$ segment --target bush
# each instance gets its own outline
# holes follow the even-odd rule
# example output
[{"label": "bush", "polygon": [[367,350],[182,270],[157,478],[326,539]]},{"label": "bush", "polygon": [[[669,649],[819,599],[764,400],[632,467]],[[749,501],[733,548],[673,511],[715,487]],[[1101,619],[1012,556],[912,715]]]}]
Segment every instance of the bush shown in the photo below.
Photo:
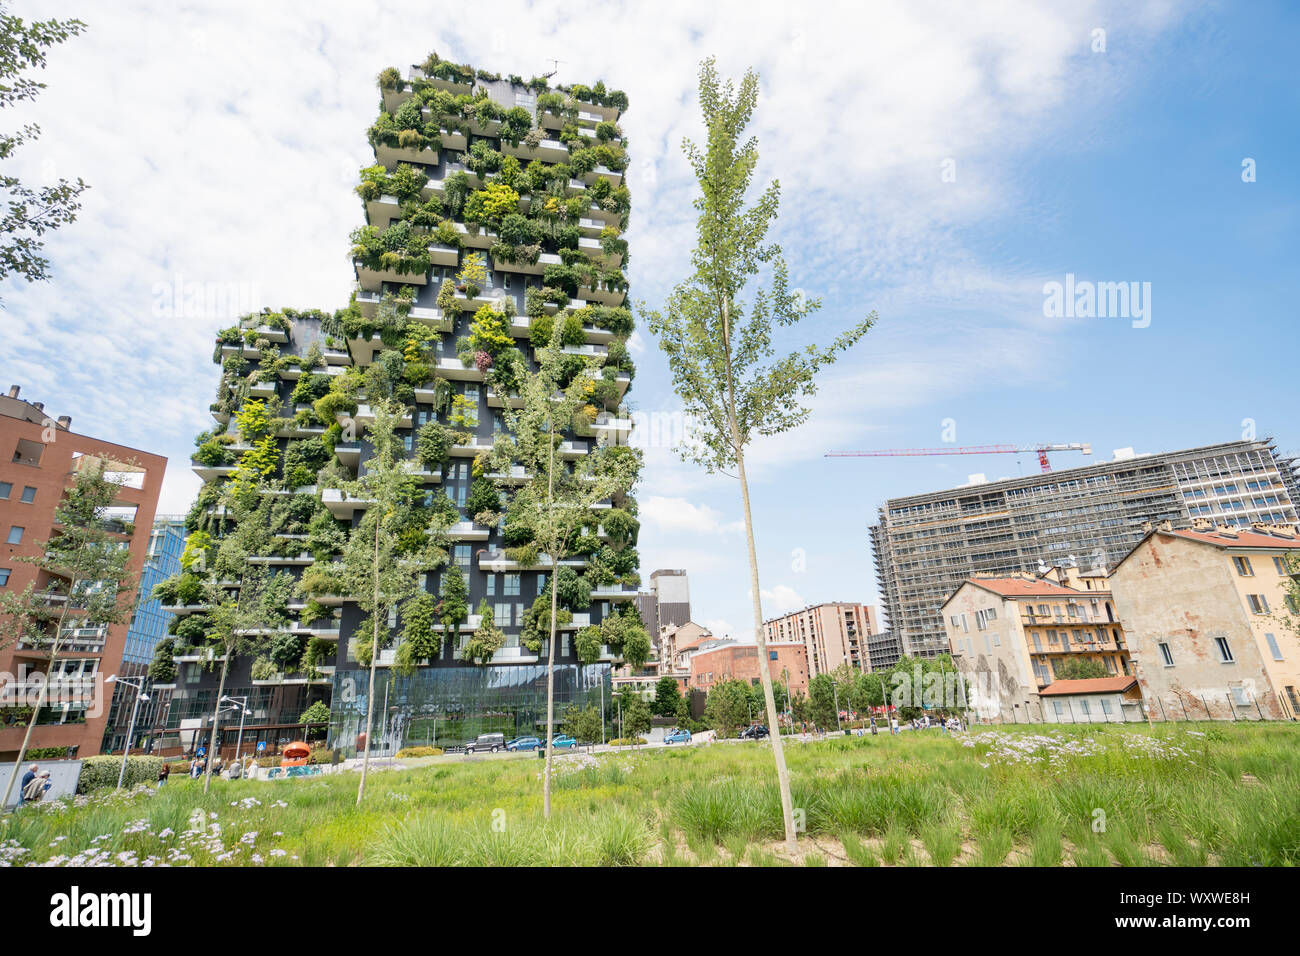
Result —
[{"label": "bush", "polygon": [[[84,794],[98,790],[116,787],[123,758],[110,755],[88,757],[83,763],[76,791]],[[128,757],[124,786],[130,788],[140,783],[156,783],[163,763],[162,758],[154,756],[133,755]]]},{"label": "bush", "polygon": [[608,741],[609,746],[620,746],[645,745],[647,742],[645,738],[639,737],[633,738],[615,738]]},{"label": "bush", "polygon": [[442,755],[444,751],[440,748],[428,746],[415,746],[400,749],[395,756],[398,758],[412,758],[438,756]]}]

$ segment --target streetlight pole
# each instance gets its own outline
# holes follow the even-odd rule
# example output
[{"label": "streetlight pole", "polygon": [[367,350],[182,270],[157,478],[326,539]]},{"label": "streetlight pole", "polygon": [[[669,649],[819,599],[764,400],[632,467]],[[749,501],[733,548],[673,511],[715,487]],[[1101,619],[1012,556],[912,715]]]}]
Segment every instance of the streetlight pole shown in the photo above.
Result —
[{"label": "streetlight pole", "polygon": [[222,700],[238,706],[241,714],[240,726],[237,738],[237,745],[235,757],[235,762],[239,763],[242,746],[242,737],[248,706],[248,696],[244,696],[234,697],[223,695]]},{"label": "streetlight pole", "polygon": [[125,774],[135,726],[140,700],[149,701],[149,696],[143,693],[144,678],[133,680],[126,678],[120,678],[112,674],[105,682],[110,683],[118,682],[125,683],[136,689],[137,693],[132,709],[132,713],[117,785],[117,789],[121,789],[124,783]]}]

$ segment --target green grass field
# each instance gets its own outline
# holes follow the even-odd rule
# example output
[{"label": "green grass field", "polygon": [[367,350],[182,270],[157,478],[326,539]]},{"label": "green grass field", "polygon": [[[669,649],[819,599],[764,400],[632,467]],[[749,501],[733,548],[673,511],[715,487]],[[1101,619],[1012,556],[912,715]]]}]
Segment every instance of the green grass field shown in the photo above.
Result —
[{"label": "green grass field", "polygon": [[371,774],[364,807],[355,808],[356,773],[278,781],[216,781],[208,798],[192,780],[175,778],[160,791],[112,792],[24,809],[0,823],[0,862],[12,865],[615,865],[1292,865],[1300,863],[1300,726],[1244,724],[1143,727],[978,730],[956,737],[927,732],[787,744],[795,801],[804,829],[797,858],[784,854],[779,804],[768,744],[723,744],[557,759],[552,820],[542,821],[539,759],[437,758],[420,766]]}]

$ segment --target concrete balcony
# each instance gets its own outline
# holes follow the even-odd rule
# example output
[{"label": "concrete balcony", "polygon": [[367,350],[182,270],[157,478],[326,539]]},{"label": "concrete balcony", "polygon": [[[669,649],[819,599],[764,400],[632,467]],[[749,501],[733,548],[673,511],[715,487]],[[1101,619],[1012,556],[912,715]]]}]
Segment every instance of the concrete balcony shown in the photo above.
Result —
[{"label": "concrete balcony", "polygon": [[360,467],[360,460],[361,448],[358,442],[337,442],[334,449],[336,458],[344,465],[355,471]]},{"label": "concrete balcony", "polygon": [[623,257],[621,252],[610,254],[606,254],[603,250],[602,243],[597,239],[580,236],[578,248],[594,261],[601,263],[604,268],[613,269],[621,267]]},{"label": "concrete balcony", "polygon": [[282,344],[287,343],[289,339],[288,334],[278,327],[265,325],[255,327],[254,331],[257,338],[264,338],[273,343]]},{"label": "concrete balcony", "polygon": [[247,557],[247,563],[252,564],[271,566],[299,566],[304,567],[315,563],[314,557],[306,552],[292,556],[264,555]]},{"label": "concrete balcony", "polygon": [[548,163],[566,163],[569,158],[569,149],[565,144],[557,140],[547,139],[542,139],[536,147],[530,148],[526,143],[521,141],[517,147],[505,141],[500,144],[501,152],[507,155],[513,156],[521,160],[530,160],[539,159]]},{"label": "concrete balcony", "polygon": [[521,484],[525,483],[531,479],[531,474],[524,466],[518,465],[510,466],[509,472],[498,472],[490,473],[487,477],[495,481],[513,484]]},{"label": "concrete balcony", "polygon": [[573,613],[571,622],[563,624],[557,624],[557,630],[577,630],[591,625],[591,617],[589,612],[582,612],[580,613]]},{"label": "concrete balcony", "polygon": [[524,401],[517,393],[512,392],[504,397],[489,386],[486,398],[488,406],[494,408],[505,408],[508,401],[510,408],[518,409],[524,407]]},{"label": "concrete balcony", "polygon": [[592,590],[592,600],[620,601],[630,601],[634,599],[637,593],[636,590],[625,590],[619,587],[613,587],[609,588],[598,588]]},{"label": "concrete balcony", "polygon": [[387,229],[393,221],[399,219],[401,214],[399,201],[396,196],[382,194],[379,198],[365,202],[365,207],[367,223],[383,231]]},{"label": "concrete balcony", "polygon": [[540,659],[537,653],[530,651],[527,647],[517,646],[513,647],[503,647],[496,652],[491,659],[490,663],[495,664],[524,663],[537,663]]},{"label": "concrete balcony", "polygon": [[436,166],[439,161],[439,152],[432,148],[423,148],[380,145],[375,148],[376,161],[391,172],[400,163],[405,163],[424,166]]},{"label": "concrete balcony", "polygon": [[609,306],[622,306],[626,298],[626,291],[615,291],[607,289],[603,288],[579,288],[577,297],[585,302]]},{"label": "concrete balcony", "polygon": [[562,260],[559,255],[551,253],[541,253],[537,261],[533,263],[523,261],[509,262],[499,259],[493,259],[492,267],[497,271],[528,275],[541,275],[548,265],[562,265]]},{"label": "concrete balcony", "polygon": [[[603,360],[608,354],[608,346],[587,344],[582,346],[563,346],[560,351],[567,355],[575,355]],[[535,349],[533,353],[535,361],[541,361],[541,350]]]},{"label": "concrete balcony", "polygon": [[259,398],[268,399],[277,397],[277,382],[259,382],[249,385],[249,396],[253,398]]},{"label": "concrete balcony", "polygon": [[[551,558],[547,555],[541,553],[533,564],[524,565],[505,557],[504,551],[483,551],[478,556],[478,563],[480,570],[497,572],[504,571],[549,571],[551,567]],[[584,558],[572,558],[559,561],[560,566],[578,569],[587,568],[589,561]]]},{"label": "concrete balcony", "polygon": [[195,475],[205,482],[227,477],[233,474],[236,466],[234,464],[215,466],[202,465],[192,461],[191,468]]},{"label": "concrete balcony", "polygon": [[389,282],[401,285],[426,285],[428,281],[428,271],[412,273],[399,273],[393,270],[372,269],[364,265],[358,260],[354,260],[354,267],[357,279],[362,289],[369,292],[381,292],[383,282]]},{"label": "concrete balcony", "polygon": [[[359,426],[367,426],[371,424],[375,421],[375,417],[371,407],[367,404],[358,405],[357,413],[353,416],[353,421]],[[412,417],[408,410],[398,422],[397,428],[410,428],[412,425]],[[345,424],[347,419],[343,419],[339,424]]]},{"label": "concrete balcony", "polygon": [[610,210],[606,210],[595,204],[588,209],[587,217],[594,221],[597,221],[607,225],[619,226],[621,221],[621,214]]},{"label": "concrete balcony", "polygon": [[474,436],[470,440],[468,444],[455,444],[451,446],[450,455],[454,457],[474,457],[484,451],[489,451],[494,447],[493,439]]},{"label": "concrete balcony", "polygon": [[322,502],[335,518],[349,519],[358,511],[367,509],[373,500],[349,497],[340,489],[327,489],[322,492]]},{"label": "concrete balcony", "polygon": [[459,358],[448,357],[438,359],[437,370],[444,378],[455,381],[470,381],[479,382],[483,381],[483,374],[474,366],[465,367]]},{"label": "concrete balcony", "polygon": [[594,239],[599,239],[609,223],[602,219],[590,218],[580,218],[578,225],[583,237]]},{"label": "concrete balcony", "polygon": [[449,526],[446,531],[448,538],[455,541],[486,541],[490,536],[492,529],[475,523],[471,521],[462,521]]},{"label": "concrete balcony", "polygon": [[603,412],[598,414],[595,421],[588,423],[581,419],[575,426],[575,433],[587,437],[595,436],[601,444],[625,444],[629,438],[633,425],[631,418],[623,418]]},{"label": "concrete balcony", "polygon": [[440,471],[430,471],[417,460],[413,459],[405,461],[402,466],[406,473],[422,484],[438,484],[442,482],[442,475]]},{"label": "concrete balcony", "polygon": [[590,443],[586,441],[569,440],[561,443],[557,449],[557,454],[562,458],[568,460],[575,460],[588,454],[590,450]]},{"label": "concrete balcony", "polygon": [[474,249],[487,250],[498,240],[497,234],[488,229],[480,228],[473,230],[464,223],[455,221],[453,224],[466,246]]}]

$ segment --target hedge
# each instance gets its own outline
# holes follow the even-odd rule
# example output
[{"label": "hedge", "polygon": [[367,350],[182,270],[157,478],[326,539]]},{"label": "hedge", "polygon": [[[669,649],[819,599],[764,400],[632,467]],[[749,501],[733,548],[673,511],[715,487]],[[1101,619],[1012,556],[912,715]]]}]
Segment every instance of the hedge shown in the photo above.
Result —
[{"label": "hedge", "polygon": [[[84,794],[96,790],[116,787],[122,764],[121,756],[101,755],[87,758],[83,761],[76,792]],[[162,757],[139,755],[128,756],[124,784],[127,789],[141,783],[156,783],[163,763]]]},{"label": "hedge", "polygon": [[445,752],[440,748],[428,746],[415,746],[400,749],[395,756],[399,759],[404,758],[412,758],[436,756],[442,755]]}]

